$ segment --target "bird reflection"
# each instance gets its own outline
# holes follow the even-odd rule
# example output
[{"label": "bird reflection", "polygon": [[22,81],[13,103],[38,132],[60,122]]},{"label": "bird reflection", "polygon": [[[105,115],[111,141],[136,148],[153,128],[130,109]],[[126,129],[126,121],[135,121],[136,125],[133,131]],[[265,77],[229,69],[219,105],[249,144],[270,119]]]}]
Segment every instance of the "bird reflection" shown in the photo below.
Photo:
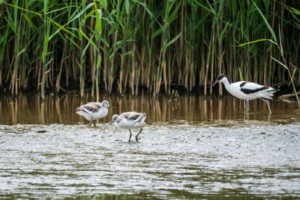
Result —
[{"label": "bird reflection", "polygon": [[[223,95],[222,99],[215,96],[193,95],[186,95],[182,94],[178,96],[170,101],[170,96],[166,95],[161,95],[154,99],[151,94],[145,92],[134,96],[127,94],[122,95],[116,94],[108,95],[100,94],[100,99],[106,99],[117,108],[113,112],[109,112],[106,118],[98,119],[96,123],[109,123],[113,114],[121,113],[131,111],[143,112],[147,113],[147,119],[146,123],[161,122],[176,122],[181,121],[192,122],[197,122],[201,123],[205,121],[224,120],[257,120],[270,121],[272,116],[262,114],[261,109],[266,113],[268,109],[264,102],[259,102],[259,100],[254,100],[250,102],[253,110],[250,114],[244,114],[244,101],[233,97],[230,95]],[[52,95],[45,95],[45,99],[42,101],[40,94],[20,94],[15,98],[5,94],[0,97],[0,107],[1,111],[0,122],[2,124],[49,124],[53,123],[66,124],[76,124],[83,123],[86,121],[73,111],[80,105],[93,101],[91,94],[87,91],[82,99],[78,92],[71,92],[60,95],[56,94]],[[273,119],[280,116],[286,118],[295,116],[296,111],[293,104],[287,104],[282,101],[272,101],[271,104],[274,114]],[[281,114],[276,116],[276,112]],[[289,112],[283,111],[289,109]]]}]

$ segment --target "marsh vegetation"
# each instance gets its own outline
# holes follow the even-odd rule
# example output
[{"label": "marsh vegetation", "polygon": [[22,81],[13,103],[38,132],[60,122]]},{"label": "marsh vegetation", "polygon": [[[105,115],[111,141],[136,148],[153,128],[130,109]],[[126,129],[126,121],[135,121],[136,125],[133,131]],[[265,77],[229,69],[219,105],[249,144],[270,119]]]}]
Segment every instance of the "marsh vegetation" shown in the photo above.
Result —
[{"label": "marsh vegetation", "polygon": [[[232,82],[243,79],[267,85],[293,81],[298,85],[299,81],[300,10],[300,2],[295,0],[281,0],[277,1],[269,0],[221,0],[187,0],[183,1],[177,0],[150,1],[146,0],[72,0],[68,1],[56,0],[35,1],[31,0],[0,0],[0,86],[2,91],[6,90],[13,94],[18,94],[20,90],[32,89],[40,91],[43,99],[47,89],[57,92],[71,88],[80,89],[80,96],[84,97],[84,88],[90,88],[93,96],[99,99],[99,90],[104,90],[108,93],[112,92],[138,94],[141,86],[155,96],[162,91],[170,94],[173,86],[182,86],[187,90],[191,91],[195,88],[204,88],[204,94],[211,92],[206,90],[206,85],[213,81],[216,75],[223,73],[228,75]],[[218,92],[222,94],[222,89]]]}]

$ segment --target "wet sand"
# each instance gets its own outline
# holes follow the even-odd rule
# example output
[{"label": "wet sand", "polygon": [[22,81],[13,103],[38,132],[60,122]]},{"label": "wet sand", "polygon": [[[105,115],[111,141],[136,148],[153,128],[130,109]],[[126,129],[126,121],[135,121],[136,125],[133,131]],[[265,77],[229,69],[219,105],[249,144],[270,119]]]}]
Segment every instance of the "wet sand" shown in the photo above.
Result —
[{"label": "wet sand", "polygon": [[272,124],[262,125],[258,122],[253,121],[251,125],[241,127],[239,124],[229,127],[210,127],[204,128],[187,122],[179,125],[164,123],[157,123],[150,125],[146,125],[143,132],[140,136],[140,142],[127,142],[130,132],[123,130],[119,130],[112,125],[101,131],[104,124],[98,124],[99,128],[89,128],[85,125],[62,125],[58,124],[44,125],[27,125],[1,126],[0,135],[0,197],[5,198],[9,197],[24,198],[30,197],[35,198],[55,197],[57,198],[105,195],[119,195],[123,196],[136,194],[151,199],[175,199],[182,198],[180,194],[184,194],[185,198],[203,198],[207,195],[247,196],[269,198],[300,197],[300,140],[300,124],[276,125]]}]

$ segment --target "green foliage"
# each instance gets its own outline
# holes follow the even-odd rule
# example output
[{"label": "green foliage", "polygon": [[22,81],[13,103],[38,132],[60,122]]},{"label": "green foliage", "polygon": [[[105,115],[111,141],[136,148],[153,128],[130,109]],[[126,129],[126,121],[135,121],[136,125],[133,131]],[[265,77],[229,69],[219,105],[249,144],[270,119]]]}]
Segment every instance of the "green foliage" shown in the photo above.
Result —
[{"label": "green foliage", "polygon": [[99,86],[103,86],[107,92],[112,92],[115,87],[119,93],[124,93],[126,87],[130,86],[132,94],[138,94],[138,86],[144,86],[155,95],[159,94],[162,84],[166,92],[170,93],[172,84],[179,84],[190,90],[197,86],[202,86],[213,81],[219,73],[227,74],[231,81],[237,81],[242,77],[246,80],[269,85],[299,79],[300,74],[298,64],[300,60],[299,52],[300,38],[300,1],[286,1],[286,5],[278,1],[266,0],[230,0],[226,1],[212,0],[155,0],[151,1],[137,0],[71,0],[67,1],[51,0],[40,1],[26,0],[0,0],[0,86],[6,87],[11,93],[17,94],[20,88],[27,89],[29,80],[44,94],[45,88],[56,88],[56,92],[62,87],[69,88],[69,78],[77,85],[83,95],[84,87],[91,87],[98,94]]}]

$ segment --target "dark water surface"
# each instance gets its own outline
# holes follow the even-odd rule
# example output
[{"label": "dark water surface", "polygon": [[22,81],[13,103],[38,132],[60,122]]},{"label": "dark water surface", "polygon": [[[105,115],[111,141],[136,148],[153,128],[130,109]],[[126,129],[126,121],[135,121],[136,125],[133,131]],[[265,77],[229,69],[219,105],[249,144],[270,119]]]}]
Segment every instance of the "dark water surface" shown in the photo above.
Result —
[{"label": "dark water surface", "polygon": [[[77,106],[92,101],[89,92],[83,100],[75,92],[64,95],[47,95],[45,100],[41,101],[39,94],[21,94],[15,97],[5,95],[0,97],[0,198],[9,199],[25,198],[51,198],[58,199],[67,198],[90,199],[300,199],[300,112],[296,102],[284,102],[276,98],[269,102],[273,113],[269,115],[268,109],[264,102],[257,100],[250,102],[250,113],[245,115],[244,102],[228,95],[222,97],[193,95],[183,96],[171,101],[167,96],[160,96],[155,99],[148,95],[138,96],[102,95],[100,99],[105,99],[117,108],[111,109],[105,119],[98,120],[96,128],[88,126],[88,122],[74,112]],[[127,142],[129,135],[128,130],[120,130],[112,125],[105,127],[113,115],[132,110],[147,113],[146,123],[139,142]],[[139,130],[133,130],[134,135]]]},{"label": "dark water surface", "polygon": [[[146,112],[147,116],[146,123],[151,124],[155,122],[182,123],[195,123],[198,125],[208,124],[223,121],[235,121],[254,120],[262,123],[269,122],[274,122],[283,124],[300,121],[299,116],[300,111],[296,102],[291,101],[285,102],[278,99],[270,100],[270,106],[272,110],[272,115],[270,115],[266,104],[260,100],[256,100],[250,101],[250,109],[249,114],[245,114],[244,101],[235,98],[230,95],[226,95],[221,98],[217,96],[207,96],[191,95],[181,96],[176,100],[170,101],[170,98],[166,96],[161,96],[154,98],[150,95],[136,96],[126,95],[122,96],[118,95],[100,95],[100,101],[108,99],[109,103],[117,108],[111,109],[106,117],[97,121],[99,123],[106,123],[111,121],[113,114],[118,114],[129,111]],[[88,92],[83,100],[76,91],[65,95],[47,95],[45,100],[42,101],[39,94],[21,94],[15,97],[7,95],[0,96],[0,107],[1,111],[0,120],[0,124],[10,125],[25,124],[51,124],[55,123],[68,125],[77,124],[86,124],[88,123],[84,118],[79,116],[75,111],[77,107],[88,102],[95,101]]]}]

